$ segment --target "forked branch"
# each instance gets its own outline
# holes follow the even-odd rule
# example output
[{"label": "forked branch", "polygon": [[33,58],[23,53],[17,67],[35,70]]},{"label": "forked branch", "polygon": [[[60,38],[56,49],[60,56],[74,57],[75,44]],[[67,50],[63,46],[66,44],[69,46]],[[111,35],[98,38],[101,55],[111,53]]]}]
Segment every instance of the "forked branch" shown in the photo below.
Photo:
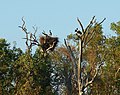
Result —
[{"label": "forked branch", "polygon": [[77,72],[76,68],[77,70],[77,68],[76,64],[77,66],[76,62],[75,57],[70,46],[68,45],[65,39],[64,38],[64,42],[67,49],[70,54],[70,55],[72,62],[72,66],[74,74],[75,80],[77,76],[76,77]]},{"label": "forked branch", "polygon": [[89,85],[93,83],[93,82],[97,76],[99,71],[100,71],[100,69],[103,64],[104,63],[101,63],[96,70],[96,72],[92,79],[88,82],[86,84],[84,87],[85,88],[89,86]]},{"label": "forked branch", "polygon": [[36,45],[39,46],[39,42],[37,40],[36,36],[37,28],[38,27],[34,28],[36,27],[33,27],[34,31],[34,33],[31,33],[27,31],[26,24],[24,18],[22,16],[22,23],[24,23],[20,26],[18,27],[21,28],[24,33],[25,33],[26,37],[22,39],[26,39],[26,42],[25,42],[28,50],[31,50],[32,46]]},{"label": "forked branch", "polygon": [[94,36],[96,31],[96,28],[102,24],[106,19],[105,17],[101,22],[97,23],[94,15],[90,22],[85,29],[84,29],[82,24],[80,20],[79,19],[78,17],[77,20],[82,30],[82,32],[81,30],[82,34],[79,33],[78,31],[76,34],[78,35],[78,33],[80,34],[79,35],[82,35],[77,37],[81,38],[80,39],[83,43],[83,45],[81,46],[85,47],[91,40]]}]

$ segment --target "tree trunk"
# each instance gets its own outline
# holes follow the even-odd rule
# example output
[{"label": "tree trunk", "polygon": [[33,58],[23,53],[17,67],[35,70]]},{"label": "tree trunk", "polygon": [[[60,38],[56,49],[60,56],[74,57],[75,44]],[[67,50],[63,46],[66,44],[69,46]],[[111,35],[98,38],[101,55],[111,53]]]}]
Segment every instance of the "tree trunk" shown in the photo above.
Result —
[{"label": "tree trunk", "polygon": [[81,81],[81,68],[82,56],[82,42],[80,38],[79,43],[79,54],[78,67],[78,87],[79,93],[78,91],[79,94],[77,95],[82,95],[82,91],[81,93],[82,89],[81,91],[82,86]]}]

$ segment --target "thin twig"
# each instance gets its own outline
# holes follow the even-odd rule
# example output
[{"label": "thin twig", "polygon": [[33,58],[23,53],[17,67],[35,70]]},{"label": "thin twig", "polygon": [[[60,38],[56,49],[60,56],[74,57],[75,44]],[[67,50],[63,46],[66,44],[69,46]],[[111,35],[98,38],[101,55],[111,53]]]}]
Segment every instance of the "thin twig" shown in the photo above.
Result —
[{"label": "thin twig", "polygon": [[107,19],[105,18],[99,23],[98,24],[100,25]]}]

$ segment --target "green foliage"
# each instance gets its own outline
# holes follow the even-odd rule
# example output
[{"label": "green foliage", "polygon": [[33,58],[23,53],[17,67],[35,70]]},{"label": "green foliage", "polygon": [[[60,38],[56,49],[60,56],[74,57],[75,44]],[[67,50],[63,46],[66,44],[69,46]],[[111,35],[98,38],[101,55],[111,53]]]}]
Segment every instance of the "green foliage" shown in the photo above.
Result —
[{"label": "green foliage", "polygon": [[13,91],[14,87],[12,83],[13,77],[12,78],[13,75],[13,64],[16,59],[17,61],[18,56],[22,54],[22,51],[21,50],[14,47],[14,49],[10,49],[10,44],[7,43],[5,39],[0,39],[0,83],[2,88],[1,93],[6,94],[4,95],[9,95],[9,93],[13,93]]},{"label": "green foliage", "polygon": [[[52,52],[46,53],[48,52],[41,52],[41,51],[40,47],[37,48],[35,53],[31,54],[32,51],[28,50],[24,54],[23,52],[20,48],[16,48],[14,45],[13,49],[8,42],[4,39],[0,39],[0,95],[57,95],[60,93],[63,95],[68,95],[72,93],[72,95],[76,95],[77,91],[74,79],[72,79],[73,69],[74,64],[73,66],[71,59],[70,54],[63,44],[62,46],[61,46]],[[93,84],[91,85],[90,86],[89,90],[90,88],[91,95],[99,95],[97,94],[104,95],[119,95],[120,93],[120,58],[119,60],[120,52],[120,22],[116,22],[118,23],[112,23],[111,26],[111,30],[116,31],[114,32],[118,35],[107,38],[103,35],[102,26],[98,26],[95,31],[95,35],[83,51],[83,62],[84,60],[88,62],[88,64],[86,68],[85,73],[89,73],[89,80],[94,76],[96,68],[96,66],[102,62],[104,63]],[[71,43],[71,48],[73,52],[76,61],[77,59],[78,61],[78,38],[75,34],[71,34],[67,36],[67,40],[70,45]],[[92,31],[93,26],[89,31]]]},{"label": "green foliage", "polygon": [[38,48],[33,56],[32,55],[30,52],[23,53],[21,49],[14,47],[11,49],[10,50],[10,45],[4,40],[6,39],[0,39],[0,93],[2,93],[4,95],[15,95],[13,94],[20,95],[53,95],[51,84],[51,75],[52,71],[51,60],[47,54],[42,54]]},{"label": "green foliage", "polygon": [[[104,42],[106,43],[102,44],[103,48],[102,46],[100,50],[100,47],[98,50],[97,48],[93,50],[101,51],[100,52],[102,55],[103,57],[104,55],[104,67],[102,67],[101,77],[100,75],[98,79],[96,80],[99,80],[95,82],[93,86],[93,93],[96,94],[104,95],[108,94],[113,95],[118,95],[120,92],[119,93],[120,87],[120,77],[119,75],[120,71],[118,71],[120,67],[119,68],[120,64],[120,61],[118,56],[120,56],[120,45],[119,40],[120,42],[119,36],[120,38],[119,34],[120,26],[119,28],[119,23],[116,24],[114,23],[111,24],[111,29],[115,31],[116,31],[117,36],[113,36],[109,38],[106,38]],[[102,50],[104,51],[102,53],[101,49]]]},{"label": "green foliage", "polygon": [[120,21],[116,23],[111,23],[111,30],[116,31],[114,32],[118,35],[120,35]]},{"label": "green foliage", "polygon": [[33,69],[34,73],[34,77],[33,78],[36,84],[41,86],[41,88],[40,92],[41,90],[40,94],[43,95],[49,95],[47,94],[51,95],[52,94],[51,79],[51,75],[53,71],[52,68],[53,70],[52,66],[52,62],[49,56],[49,54],[43,53],[40,52],[40,49],[37,49],[33,57],[34,61],[34,65],[33,63],[34,67]]}]

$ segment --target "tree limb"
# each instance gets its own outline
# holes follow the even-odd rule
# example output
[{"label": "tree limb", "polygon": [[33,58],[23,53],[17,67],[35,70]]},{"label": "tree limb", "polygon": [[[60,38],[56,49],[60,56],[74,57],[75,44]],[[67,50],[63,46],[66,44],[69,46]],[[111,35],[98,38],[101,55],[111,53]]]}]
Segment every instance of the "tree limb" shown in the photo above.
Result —
[{"label": "tree limb", "polygon": [[82,24],[80,20],[79,19],[78,17],[77,20],[81,28],[83,33],[84,33],[84,29]]},{"label": "tree limb", "polygon": [[117,77],[118,72],[119,74],[120,69],[119,67],[117,71],[115,74],[115,80]]},{"label": "tree limb", "polygon": [[87,84],[86,82],[85,88],[89,86],[91,84],[92,84],[98,74],[98,73],[100,69],[103,64],[102,62],[98,67],[98,69],[97,69],[95,74],[91,80],[91,82],[90,80]]},{"label": "tree limb", "polygon": [[[64,39],[65,46],[67,47],[67,49],[69,51],[70,54],[70,57],[71,57],[72,63],[74,65],[72,67],[73,67],[73,71],[75,76],[77,74],[77,71],[76,71],[77,70],[77,67],[76,67],[76,61],[73,53],[70,46],[67,44],[66,40]],[[75,77],[76,77],[76,76]],[[76,78],[75,78],[76,79]]]},{"label": "tree limb", "polygon": [[29,50],[31,49],[33,45],[35,45],[39,46],[40,45],[38,41],[37,40],[36,36],[37,28],[38,27],[34,28],[36,27],[33,27],[34,31],[34,33],[28,32],[25,24],[26,24],[23,16],[22,18],[22,22],[23,22],[22,26],[18,26],[22,29],[23,32],[24,30],[26,37],[22,39],[26,39],[26,43],[25,41],[28,51]]}]

